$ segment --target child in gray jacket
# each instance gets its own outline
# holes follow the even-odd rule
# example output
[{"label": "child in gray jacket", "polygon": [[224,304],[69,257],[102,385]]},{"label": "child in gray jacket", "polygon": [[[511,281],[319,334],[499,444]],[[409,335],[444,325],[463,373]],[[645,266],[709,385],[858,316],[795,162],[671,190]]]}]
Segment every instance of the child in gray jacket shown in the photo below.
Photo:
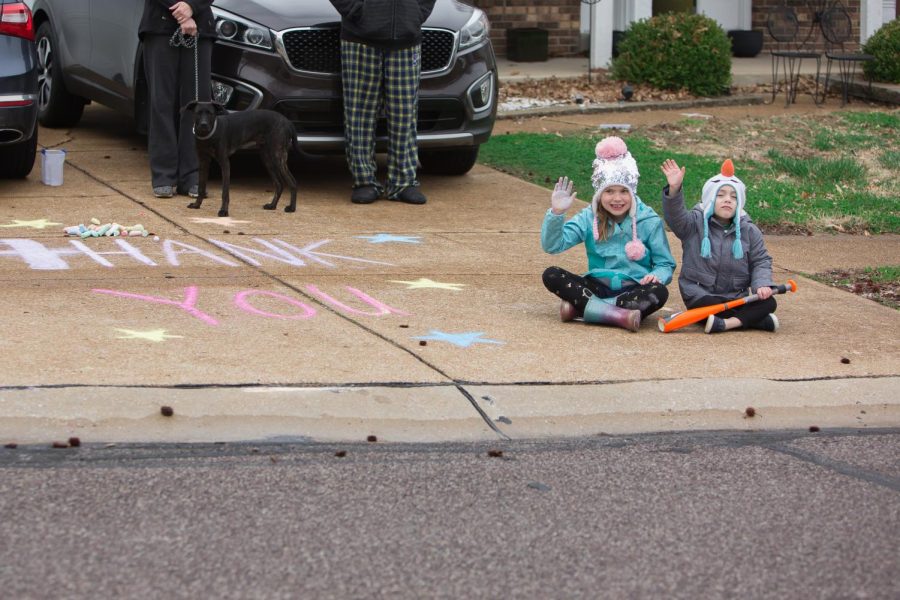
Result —
[{"label": "child in gray jacket", "polygon": [[772,260],[766,249],[761,232],[745,212],[746,188],[742,181],[735,176],[732,162],[729,158],[723,164],[719,174],[709,179],[703,186],[701,202],[688,212],[685,206],[682,188],[685,168],[668,158],[661,166],[668,183],[663,192],[664,220],[682,243],[683,253],[682,266],[678,282],[683,301],[688,309],[726,302],[748,295],[748,288],[759,296],[760,300],[708,317],[705,326],[706,333],[715,333],[738,328],[749,328],[775,332],[780,324],[774,314],[777,305],[773,296]]}]

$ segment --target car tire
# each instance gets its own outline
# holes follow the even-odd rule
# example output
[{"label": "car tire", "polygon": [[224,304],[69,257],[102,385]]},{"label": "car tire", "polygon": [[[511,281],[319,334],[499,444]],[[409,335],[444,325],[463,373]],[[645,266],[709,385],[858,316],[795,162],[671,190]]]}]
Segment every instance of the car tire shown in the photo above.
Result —
[{"label": "car tire", "polygon": [[444,150],[420,150],[419,159],[424,171],[431,174],[444,175],[464,175],[476,164],[479,150],[479,145],[469,147]]},{"label": "car tire", "polygon": [[5,179],[19,179],[27,177],[33,168],[36,156],[38,134],[37,136],[37,128],[30,139],[12,144],[0,146],[0,178]]},{"label": "car tire", "polygon": [[38,28],[35,38],[38,56],[39,78],[38,103],[38,117],[41,124],[48,127],[67,127],[75,125],[80,119],[87,101],[82,97],[69,93],[65,86],[59,66],[56,62],[56,50],[59,46],[54,30],[49,22],[45,22]]}]

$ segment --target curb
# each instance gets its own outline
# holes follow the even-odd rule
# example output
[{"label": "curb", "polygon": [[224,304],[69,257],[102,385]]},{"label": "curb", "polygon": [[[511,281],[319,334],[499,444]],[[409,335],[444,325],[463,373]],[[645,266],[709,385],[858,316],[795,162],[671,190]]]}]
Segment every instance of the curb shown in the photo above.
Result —
[{"label": "curb", "polygon": [[[85,386],[7,389],[0,398],[0,439],[21,444],[45,444],[74,437],[85,443],[195,443],[285,441],[306,442],[361,442],[374,435],[378,441],[420,443],[577,438],[659,432],[715,430],[778,430],[782,429],[896,427],[900,424],[900,404],[895,399],[900,377],[895,376],[782,380],[754,378],[722,379],[680,379],[582,383],[463,383],[419,386],[235,387],[182,388]],[[161,405],[172,409],[161,414]]]},{"label": "curb", "polygon": [[692,100],[668,102],[626,102],[602,103],[587,105],[569,105],[541,107],[511,111],[497,111],[497,120],[551,116],[557,116],[577,114],[594,114],[628,112],[651,110],[672,110],[701,107],[732,106],[766,104],[769,95],[750,95],[748,96],[730,96],[722,98],[703,98]]}]

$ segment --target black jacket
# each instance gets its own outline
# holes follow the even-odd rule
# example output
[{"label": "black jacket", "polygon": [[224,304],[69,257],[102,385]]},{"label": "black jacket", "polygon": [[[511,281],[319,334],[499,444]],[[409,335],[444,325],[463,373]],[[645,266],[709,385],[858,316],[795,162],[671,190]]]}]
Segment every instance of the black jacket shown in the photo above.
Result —
[{"label": "black jacket", "polygon": [[[168,9],[179,0],[145,0],[145,5],[139,28],[139,36],[141,40],[145,34],[161,34],[171,36],[179,27],[177,22]],[[203,37],[215,37],[215,24],[213,14],[210,8],[214,0],[184,0],[193,8],[193,18],[197,25],[199,35]]]},{"label": "black jacket", "polygon": [[436,0],[330,0],[342,17],[341,37],[345,40],[386,49],[399,49],[411,47],[421,43],[422,37],[421,27],[431,13]]}]

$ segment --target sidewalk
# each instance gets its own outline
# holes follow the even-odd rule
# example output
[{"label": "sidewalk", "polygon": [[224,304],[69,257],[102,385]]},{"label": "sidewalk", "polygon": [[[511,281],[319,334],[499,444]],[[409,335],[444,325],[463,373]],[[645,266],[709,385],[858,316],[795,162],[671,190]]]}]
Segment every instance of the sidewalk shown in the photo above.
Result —
[{"label": "sidewalk", "polygon": [[[6,282],[0,341],[0,442],[47,444],[76,435],[85,443],[130,441],[323,440],[439,441],[574,436],[650,431],[832,427],[891,427],[900,425],[899,312],[802,277],[825,267],[900,264],[900,237],[772,236],[768,241],[778,280],[797,279],[801,291],[778,299],[782,329],[776,335],[753,331],[710,337],[696,329],[661,335],[654,316],[637,332],[559,322],[557,301],[541,287],[539,275],[549,263],[579,271],[584,255],[575,251],[549,258],[538,246],[540,219],[546,209],[546,191],[480,165],[465,177],[422,177],[430,202],[421,208],[385,201],[362,207],[349,203],[343,158],[329,157],[303,166],[297,213],[261,210],[271,185],[261,172],[233,177],[231,219],[216,219],[218,184],[200,211],[187,209],[187,198],[155,199],[149,192],[144,141],[130,132],[128,121],[94,104],[75,130],[40,130],[42,145],[67,149],[64,186],[42,186],[39,166],[26,181],[0,183],[0,277]],[[61,235],[62,227],[91,219],[144,224],[154,235],[145,238],[72,240]],[[664,316],[682,308],[674,281]],[[745,407],[754,406],[758,417],[745,418]],[[173,417],[161,416],[162,405],[173,407]],[[670,238],[674,255],[680,255],[677,239]]]}]

